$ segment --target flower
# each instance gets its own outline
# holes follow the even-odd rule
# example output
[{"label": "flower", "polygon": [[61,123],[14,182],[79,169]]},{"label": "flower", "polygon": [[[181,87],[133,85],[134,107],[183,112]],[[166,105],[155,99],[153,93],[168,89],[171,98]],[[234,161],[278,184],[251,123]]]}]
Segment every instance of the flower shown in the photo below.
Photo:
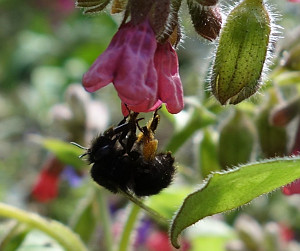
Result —
[{"label": "flower", "polygon": [[[300,179],[298,179],[293,182],[283,187],[282,190],[283,194],[287,195],[287,196],[295,194],[300,194]],[[293,147],[292,148],[292,156],[299,156],[300,154],[300,117],[298,121],[298,126]]]},{"label": "flower", "polygon": [[123,24],[113,38],[109,46],[96,60],[88,71],[83,77],[83,85],[87,91],[93,92],[113,82],[115,88],[122,102],[123,108],[123,113],[126,114],[128,110],[124,109],[124,103],[130,109],[136,112],[148,112],[154,110],[164,102],[167,106],[168,111],[172,113],[177,113],[183,109],[183,97],[182,86],[178,71],[178,59],[175,51],[169,42],[162,44],[158,44],[148,19],[136,25],[131,22]]},{"label": "flower", "polygon": [[169,42],[162,44],[157,43],[157,48],[154,57],[154,62],[158,77],[158,98],[161,102],[166,103],[167,110],[171,113],[176,113],[180,112],[183,108],[183,93],[181,80],[179,75],[178,58],[176,52],[173,48]]},{"label": "flower", "polygon": [[[162,231],[157,231],[152,233],[151,233],[149,237],[146,242],[146,244],[147,250],[152,251],[171,251],[176,250],[176,249],[172,247],[167,233]],[[188,241],[187,243],[187,240],[183,239],[182,244],[182,249],[180,250],[186,251],[190,249],[190,245]]]},{"label": "flower", "polygon": [[64,166],[56,157],[51,157],[44,165],[42,170],[40,173],[36,183],[35,184],[32,190],[32,195],[37,201],[42,202],[47,202],[57,197],[58,192],[58,188],[59,178]]},{"label": "flower", "polygon": [[64,180],[68,181],[69,185],[72,187],[77,187],[81,185],[82,181],[82,176],[78,173],[75,170],[72,166],[67,165],[63,170],[61,175]]},{"label": "flower", "polygon": [[300,179],[297,179],[297,180],[283,187],[282,190],[283,194],[287,195],[300,194]]}]

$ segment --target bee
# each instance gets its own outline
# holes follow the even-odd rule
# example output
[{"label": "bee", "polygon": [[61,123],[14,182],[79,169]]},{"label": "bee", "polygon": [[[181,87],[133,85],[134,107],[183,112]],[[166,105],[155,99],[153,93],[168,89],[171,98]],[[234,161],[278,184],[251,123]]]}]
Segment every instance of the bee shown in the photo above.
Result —
[{"label": "bee", "polygon": [[138,159],[136,160],[133,173],[134,181],[131,188],[137,196],[146,196],[158,194],[162,189],[168,187],[172,181],[175,173],[174,160],[170,152],[157,154],[158,140],[155,139],[154,135],[160,120],[160,116],[157,114],[158,110],[156,110],[153,116],[152,120],[149,121],[147,126],[141,128],[137,123],[137,126],[141,132],[138,136],[136,143],[141,149],[139,150],[140,155]]},{"label": "bee", "polygon": [[[130,192],[139,197],[157,194],[164,188],[170,185],[173,179],[175,173],[174,160],[170,152],[157,154],[157,149],[158,141],[154,138],[154,134],[157,128],[159,121],[159,116],[156,109],[152,119],[148,122],[147,126],[140,127],[138,122],[144,118],[137,118],[139,113],[129,111],[129,115],[122,120],[116,127],[112,127],[108,129],[102,134],[93,140],[90,148],[84,148],[75,143],[72,143],[86,150],[80,157],[87,155],[89,163],[93,164],[90,173],[93,180],[100,185],[116,194],[120,190],[126,193]],[[137,129],[141,132],[137,135]]]}]

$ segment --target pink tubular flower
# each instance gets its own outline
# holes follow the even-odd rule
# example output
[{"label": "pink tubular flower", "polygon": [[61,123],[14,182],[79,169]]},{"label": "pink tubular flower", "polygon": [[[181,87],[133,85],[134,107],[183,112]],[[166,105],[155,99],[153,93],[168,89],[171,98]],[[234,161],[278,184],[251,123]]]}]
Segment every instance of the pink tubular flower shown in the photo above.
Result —
[{"label": "pink tubular flower", "polygon": [[176,51],[174,50],[169,42],[163,44],[157,44],[157,47],[154,58],[154,62],[158,77],[158,99],[166,104],[167,109],[169,112],[174,114],[180,112],[183,108],[183,93],[181,80],[179,75],[178,62]]},{"label": "pink tubular flower", "polygon": [[32,190],[32,195],[37,201],[42,202],[47,202],[57,197],[58,191],[58,186],[60,173],[62,172],[64,166],[56,157],[52,157],[48,160],[47,160]]},{"label": "pink tubular flower", "polygon": [[121,26],[119,30],[113,38],[108,48],[98,57],[89,70],[83,77],[83,85],[87,91],[93,92],[113,82],[123,105],[123,113],[126,114],[128,110],[124,109],[124,103],[130,109],[136,112],[148,112],[154,110],[162,104],[163,102],[167,104],[167,109],[172,113],[177,113],[183,109],[183,100],[182,87],[178,71],[178,61],[176,53],[169,42],[162,45],[156,43],[155,35],[147,19],[138,25],[135,25],[129,22]]}]

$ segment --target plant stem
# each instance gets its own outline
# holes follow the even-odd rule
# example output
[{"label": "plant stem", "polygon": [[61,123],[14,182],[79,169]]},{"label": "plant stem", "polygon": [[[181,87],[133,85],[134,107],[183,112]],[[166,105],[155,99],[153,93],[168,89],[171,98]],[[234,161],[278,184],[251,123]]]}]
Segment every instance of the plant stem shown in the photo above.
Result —
[{"label": "plant stem", "polygon": [[126,251],[130,243],[130,237],[139,213],[140,211],[140,207],[137,205],[133,203],[132,202],[129,214],[123,230],[119,245],[119,247],[118,251]]},{"label": "plant stem", "polygon": [[108,205],[107,204],[105,199],[104,201],[104,197],[103,188],[96,192],[98,192],[98,196],[99,214],[99,220],[101,223],[103,229],[105,242],[106,249],[104,250],[111,251],[112,251],[112,247],[113,243],[112,244],[111,226],[111,222],[109,213],[108,209]]},{"label": "plant stem", "polygon": [[143,201],[133,196],[127,192],[122,191],[118,191],[122,194],[128,199],[141,208],[144,209],[147,214],[152,218],[161,224],[167,226],[169,223],[168,219],[163,216],[156,211],[146,205],[145,205]]},{"label": "plant stem", "polygon": [[57,221],[45,219],[38,215],[33,213],[28,212],[0,202],[0,216],[5,217],[12,218],[24,223],[25,223],[34,228],[36,228],[44,232],[50,236],[58,242],[65,250],[70,251],[87,251],[87,249],[82,242],[79,237],[66,226]]}]

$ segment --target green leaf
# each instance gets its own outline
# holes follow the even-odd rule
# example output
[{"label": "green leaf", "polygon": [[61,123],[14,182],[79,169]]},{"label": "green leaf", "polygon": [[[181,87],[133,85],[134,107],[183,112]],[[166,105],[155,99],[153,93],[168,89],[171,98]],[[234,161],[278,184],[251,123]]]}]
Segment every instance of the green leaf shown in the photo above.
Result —
[{"label": "green leaf", "polygon": [[69,143],[64,142],[56,139],[52,139],[48,138],[46,139],[42,139],[42,143],[44,147],[50,151],[62,162],[67,165],[71,165],[73,167],[77,169],[82,169],[82,167],[86,166],[86,162],[78,157],[83,153],[83,150]]},{"label": "green leaf", "polygon": [[6,204],[0,202],[0,216],[3,217],[12,218],[18,220],[18,221],[28,225],[30,227],[35,228],[45,233],[54,239],[64,250],[69,251],[87,251],[87,249],[83,243],[78,235],[73,232],[66,226],[57,221],[52,220],[48,219],[42,217],[37,214],[31,213]]},{"label": "green leaf", "polygon": [[176,210],[180,205],[183,200],[191,191],[192,190],[188,187],[178,186],[173,186],[169,188],[165,190],[164,190],[157,195],[149,197],[146,202],[146,205],[150,207],[152,209],[158,212],[163,216],[168,219],[172,219],[173,216]]},{"label": "green leaf", "polygon": [[30,230],[30,228],[25,225],[20,223],[16,221],[12,222],[8,222],[10,223],[2,225],[1,223],[1,228],[5,228],[6,230],[5,234],[1,236],[0,250],[5,251],[13,251],[18,249],[21,245]]},{"label": "green leaf", "polygon": [[64,251],[64,248],[59,245],[56,241],[47,235],[40,231],[34,230],[29,232],[21,246],[16,249],[10,250],[12,251],[16,251],[14,250],[21,251]]},{"label": "green leaf", "polygon": [[221,126],[219,138],[218,155],[220,166],[224,169],[233,167],[239,164],[244,164],[249,162],[253,153],[255,146],[256,133],[256,129],[252,121],[246,113],[241,110],[237,109],[232,116]]},{"label": "green leaf", "polygon": [[192,112],[184,126],[174,133],[173,136],[168,143],[165,149],[174,153],[183,145],[185,141],[189,139],[196,131],[215,122],[216,121],[216,117],[211,112],[207,110],[203,107],[196,107]]},{"label": "green leaf", "polygon": [[97,218],[95,214],[95,210],[99,210],[95,206],[96,201],[95,194],[91,193],[82,200],[78,205],[72,219],[71,220],[71,224],[70,224],[73,230],[74,231],[78,234],[85,243],[88,243],[91,238],[91,237],[94,232],[97,225]]},{"label": "green leaf", "polygon": [[212,172],[221,170],[221,166],[220,168],[219,162],[216,143],[213,138],[212,132],[208,130],[204,130],[203,135],[203,137],[199,145],[199,151],[198,149],[199,156],[199,160],[198,162],[201,175],[205,178]]},{"label": "green leaf", "polygon": [[208,216],[238,208],[243,205],[248,203],[255,198],[261,195],[268,193],[297,179],[300,178],[300,157],[293,157],[289,158],[285,158],[266,160],[261,162],[244,165],[234,170],[222,173],[214,173],[201,188],[187,197],[176,215],[171,225],[171,242],[174,247],[179,247],[177,240],[179,234],[187,227]]}]

